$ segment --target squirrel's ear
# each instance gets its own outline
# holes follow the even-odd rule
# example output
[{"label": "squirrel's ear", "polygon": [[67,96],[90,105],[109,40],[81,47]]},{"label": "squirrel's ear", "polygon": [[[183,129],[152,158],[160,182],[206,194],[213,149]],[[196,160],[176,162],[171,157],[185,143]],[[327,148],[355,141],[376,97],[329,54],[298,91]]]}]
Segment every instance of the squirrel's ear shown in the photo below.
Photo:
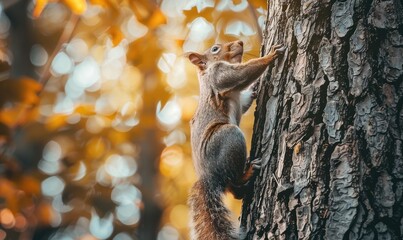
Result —
[{"label": "squirrel's ear", "polygon": [[206,65],[206,62],[203,56],[197,53],[191,52],[187,53],[184,55],[189,59],[191,63],[197,66],[202,70],[205,69]]}]

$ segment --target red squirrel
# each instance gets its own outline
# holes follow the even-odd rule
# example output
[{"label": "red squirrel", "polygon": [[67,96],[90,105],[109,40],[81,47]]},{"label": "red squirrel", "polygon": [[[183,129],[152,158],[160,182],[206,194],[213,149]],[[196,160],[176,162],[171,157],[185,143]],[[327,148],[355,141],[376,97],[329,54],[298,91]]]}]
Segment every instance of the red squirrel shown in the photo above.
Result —
[{"label": "red squirrel", "polygon": [[268,55],[242,63],[243,41],[236,41],[223,44],[216,44],[202,54],[191,52],[186,54],[191,63],[197,66],[200,90],[199,104],[191,122],[191,141],[193,160],[198,179],[191,189],[188,202],[190,206],[191,222],[191,239],[198,240],[214,240],[243,239],[243,233],[230,221],[230,212],[224,205],[222,200],[223,194],[227,191],[232,192],[237,199],[242,199],[248,182],[256,169],[260,168],[261,161],[256,159],[248,164],[245,138],[239,126],[241,115],[247,111],[256,95],[256,80],[266,70],[267,66],[286,50],[280,45],[273,46]]}]

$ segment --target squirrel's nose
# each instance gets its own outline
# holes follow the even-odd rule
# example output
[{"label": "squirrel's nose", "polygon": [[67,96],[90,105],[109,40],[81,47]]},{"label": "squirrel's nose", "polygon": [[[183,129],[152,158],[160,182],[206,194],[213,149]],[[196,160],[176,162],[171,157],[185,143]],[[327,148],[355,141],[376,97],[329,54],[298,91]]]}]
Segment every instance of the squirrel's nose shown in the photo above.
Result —
[{"label": "squirrel's nose", "polygon": [[238,40],[237,43],[241,46],[243,47],[243,42],[240,40]]}]

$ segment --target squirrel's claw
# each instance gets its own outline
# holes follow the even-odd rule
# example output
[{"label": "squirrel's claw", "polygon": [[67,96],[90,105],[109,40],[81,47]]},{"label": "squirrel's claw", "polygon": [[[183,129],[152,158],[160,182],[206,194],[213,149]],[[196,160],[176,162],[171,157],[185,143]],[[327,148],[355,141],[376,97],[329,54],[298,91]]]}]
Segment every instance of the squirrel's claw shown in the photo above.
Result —
[{"label": "squirrel's claw", "polygon": [[258,159],[255,159],[250,163],[251,165],[254,170],[260,170],[262,166],[262,160],[260,158],[256,158]]},{"label": "squirrel's claw", "polygon": [[284,53],[287,48],[285,46],[281,46],[283,47],[276,49],[276,53],[280,54]]},{"label": "squirrel's claw", "polygon": [[286,47],[281,44],[277,44],[277,45],[272,46],[270,50],[270,53],[268,54],[272,54],[276,56],[277,56],[284,53],[286,49]]}]

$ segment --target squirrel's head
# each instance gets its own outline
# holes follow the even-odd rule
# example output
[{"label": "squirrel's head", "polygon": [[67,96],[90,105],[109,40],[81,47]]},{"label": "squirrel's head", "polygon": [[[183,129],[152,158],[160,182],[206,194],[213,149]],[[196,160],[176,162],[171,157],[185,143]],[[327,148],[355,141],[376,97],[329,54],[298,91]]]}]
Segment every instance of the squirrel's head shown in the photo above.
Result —
[{"label": "squirrel's head", "polygon": [[199,68],[199,70],[204,70],[208,68],[209,64],[219,61],[226,61],[230,63],[239,63],[242,61],[243,49],[243,42],[239,40],[237,41],[231,42],[223,44],[214,44],[211,48],[207,50],[202,54],[197,53],[193,52],[186,53],[186,55],[191,62]]}]

